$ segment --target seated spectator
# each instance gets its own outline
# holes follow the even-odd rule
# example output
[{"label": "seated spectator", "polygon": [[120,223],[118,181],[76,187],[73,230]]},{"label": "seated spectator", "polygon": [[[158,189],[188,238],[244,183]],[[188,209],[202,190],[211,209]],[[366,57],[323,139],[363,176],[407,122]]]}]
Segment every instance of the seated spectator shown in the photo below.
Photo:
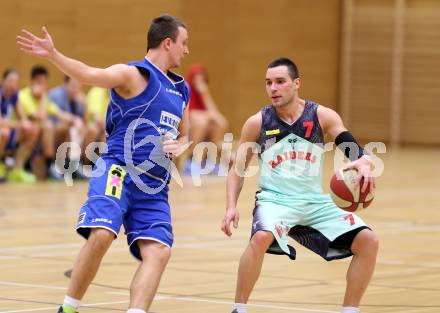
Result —
[{"label": "seated spectator", "polygon": [[[73,79],[65,75],[63,84],[52,89],[48,94],[49,100],[56,104],[62,112],[69,115],[72,121],[70,124],[62,123],[58,127],[58,131],[55,146],[57,147],[64,142],[71,142],[75,143],[80,147],[82,152],[86,151],[84,146],[83,146],[87,131],[85,121],[85,94],[82,92],[80,83],[74,79]],[[69,151],[69,162],[80,162],[81,155],[74,155],[72,150]],[[53,117],[52,120],[57,126],[60,121],[58,117]],[[80,172],[76,174],[82,177]]]},{"label": "seated spectator", "polygon": [[2,82],[0,86],[0,180],[5,180],[7,173],[7,167],[5,163],[5,156],[8,151],[15,158],[13,166],[8,175],[8,180],[14,182],[32,183],[36,181],[36,176],[24,170],[24,166],[32,151],[36,143],[38,136],[38,127],[35,127],[26,117],[18,100],[19,78],[18,72],[14,69],[7,69],[2,76]]},{"label": "seated spectator", "polygon": [[[192,151],[197,144],[203,141],[210,141],[217,145],[217,149],[218,153],[216,161],[218,165],[220,154],[222,141],[225,132],[228,127],[228,122],[218,109],[211,95],[208,85],[208,74],[206,68],[200,64],[193,64],[189,70],[186,79],[191,89],[189,106],[190,122],[190,138],[193,143],[191,150]],[[201,164],[203,156],[193,156],[193,162],[198,162],[195,164]],[[185,172],[188,172],[188,162],[185,167]]]},{"label": "seated spectator", "polygon": [[[57,138],[61,138],[70,128],[73,124],[74,120],[71,114],[65,112],[59,109],[57,105],[49,100],[47,94],[48,76],[48,72],[46,68],[41,66],[34,66],[31,71],[31,85],[19,91],[19,100],[22,106],[25,115],[30,120],[39,128],[40,132],[39,144],[41,148],[33,159],[33,171],[39,179],[43,179],[48,175],[54,179],[62,179],[61,174],[55,168],[55,158],[56,148],[55,143]],[[58,121],[55,124],[54,120]]]}]

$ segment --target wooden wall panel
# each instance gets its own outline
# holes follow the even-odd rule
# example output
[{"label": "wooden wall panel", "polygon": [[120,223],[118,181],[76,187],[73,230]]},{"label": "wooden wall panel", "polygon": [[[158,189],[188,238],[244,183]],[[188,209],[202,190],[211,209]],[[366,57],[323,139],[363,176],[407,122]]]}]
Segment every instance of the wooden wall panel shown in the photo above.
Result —
[{"label": "wooden wall panel", "polygon": [[391,73],[391,61],[393,26],[393,17],[392,1],[355,1],[352,20],[353,24],[351,78],[350,125],[351,131],[360,139],[364,141],[385,141],[389,139],[389,112]]},{"label": "wooden wall panel", "polygon": [[402,102],[402,137],[403,143],[426,143],[430,144],[435,143],[440,143],[440,132],[439,128],[440,120],[440,108],[439,104],[440,94],[440,3],[437,1],[408,1],[408,8],[406,16],[406,27],[403,85],[404,83]]},{"label": "wooden wall panel", "polygon": [[0,42],[1,46],[0,57],[0,70],[3,72],[4,69],[12,66],[16,67],[20,67],[20,58],[15,48],[15,36],[20,29],[21,25],[21,21],[18,17],[22,4],[18,1],[0,1]]},{"label": "wooden wall panel", "polygon": [[[22,1],[2,1],[1,16],[1,20],[5,23],[4,28],[5,35],[0,39],[3,52],[1,52],[0,65],[0,70],[12,66],[18,68],[21,74],[23,86],[29,82],[29,72],[31,67],[36,64],[43,64],[49,67],[50,76],[52,81],[59,81],[63,76],[47,62],[41,59],[31,58],[20,53],[17,49],[15,43],[15,37],[23,27],[34,32],[41,33],[41,28],[44,24],[48,27],[54,38],[65,38],[57,41],[59,48],[71,51],[75,43],[66,36],[74,27],[75,23],[75,7],[73,1],[60,2],[57,6],[53,0],[44,0],[38,1],[24,0]],[[5,63],[3,60],[3,54],[5,54]]]},{"label": "wooden wall panel", "polygon": [[[350,105],[349,109],[351,129],[361,139],[365,141],[375,140],[386,141],[390,140],[391,121],[397,116],[397,134],[401,144],[440,144],[440,132],[438,128],[440,121],[440,108],[438,104],[440,93],[440,2],[435,0],[404,0],[403,21],[400,29],[395,29],[394,19],[397,13],[396,7],[397,1],[365,0],[349,0],[354,10],[350,17],[353,34],[350,42],[351,46],[349,73],[351,78],[349,91]],[[393,85],[392,75],[393,65],[401,67],[401,76],[394,82],[401,85],[393,89],[398,92],[397,114],[391,114],[391,93]],[[402,34],[402,49],[394,51],[402,56],[401,64],[393,64],[393,44],[398,33]]]},{"label": "wooden wall panel", "polygon": [[41,26],[46,25],[51,33],[58,49],[68,55],[86,62],[91,65],[103,67],[116,63],[126,62],[135,59],[142,59],[146,51],[146,33],[152,18],[162,13],[181,14],[182,1],[171,1],[135,0],[125,1],[111,0],[107,1],[103,0],[84,1],[80,0],[59,1],[53,0],[21,0],[17,1],[1,1],[0,6],[0,22],[2,26],[0,32],[0,42],[5,49],[0,53],[0,71],[12,65],[18,68],[22,75],[21,85],[28,84],[29,69],[36,63],[48,65],[50,72],[50,83],[52,87],[61,82],[62,74],[48,62],[29,57],[18,52],[15,45],[15,37],[22,27],[41,34]]}]

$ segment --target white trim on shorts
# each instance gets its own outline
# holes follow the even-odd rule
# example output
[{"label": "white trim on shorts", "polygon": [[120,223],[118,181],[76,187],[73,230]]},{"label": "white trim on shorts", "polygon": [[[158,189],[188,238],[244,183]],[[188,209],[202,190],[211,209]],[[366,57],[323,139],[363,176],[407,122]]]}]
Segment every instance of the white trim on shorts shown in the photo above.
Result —
[{"label": "white trim on shorts", "polygon": [[161,241],[156,238],[150,237],[145,237],[139,236],[141,237],[137,237],[134,239],[132,241],[129,245],[129,251],[132,257],[137,261],[142,262],[142,257],[140,249],[138,247],[139,253],[139,258],[133,253],[131,247],[134,242],[140,239],[144,239],[154,241],[159,243],[171,249],[171,247],[167,244]]},{"label": "white trim on shorts", "polygon": [[[153,226],[161,224],[166,224],[171,225],[172,228],[172,223],[168,222],[157,222],[152,224],[146,229],[149,230],[153,227]],[[126,236],[137,233],[139,233],[142,231],[134,230],[136,231],[126,232]]]},{"label": "white trim on shorts", "polygon": [[131,247],[134,242],[140,239],[142,239],[154,241],[162,244],[166,246],[171,249],[171,246],[160,240],[156,238],[152,237],[148,237],[138,236],[140,237],[135,237],[131,242],[129,245],[129,249]]},{"label": "white trim on shorts", "polygon": [[[76,231],[78,231],[78,229],[83,228],[101,228],[106,229],[110,231],[114,234],[115,234],[116,239],[118,237],[118,233],[117,233],[112,229],[108,227],[100,225],[91,226],[85,225],[81,225],[83,226],[78,226],[76,227]],[[80,233],[79,235],[84,238]]]}]

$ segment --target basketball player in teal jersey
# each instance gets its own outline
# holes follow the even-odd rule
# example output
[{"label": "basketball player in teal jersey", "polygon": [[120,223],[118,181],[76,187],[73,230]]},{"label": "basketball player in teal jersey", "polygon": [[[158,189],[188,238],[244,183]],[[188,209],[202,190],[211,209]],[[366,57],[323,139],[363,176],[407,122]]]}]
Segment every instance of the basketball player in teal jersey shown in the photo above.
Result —
[{"label": "basketball player in teal jersey", "polygon": [[70,282],[64,302],[58,312],[72,313],[76,311],[82,298],[95,275],[102,259],[123,223],[131,253],[141,262],[131,283],[129,313],[145,313],[150,306],[158,287],[161,276],[169,259],[173,238],[170,210],[168,202],[168,184],[170,180],[171,158],[179,152],[181,145],[187,141],[188,127],[187,105],[190,93],[182,77],[169,70],[181,64],[182,60],[189,52],[187,44],[188,36],[185,24],[171,15],[163,15],[153,20],[148,33],[148,45],[146,57],[140,61],[114,65],[104,69],[95,68],[65,56],[55,49],[52,38],[44,27],[44,38],[40,38],[27,31],[16,39],[21,49],[30,54],[46,58],[67,75],[82,83],[111,89],[111,98],[107,112],[106,128],[108,149],[98,161],[95,171],[103,170],[103,174],[92,176],[89,185],[88,199],[80,210],[77,232],[87,240],[75,261]]},{"label": "basketball player in teal jersey", "polygon": [[342,210],[335,205],[328,195],[323,194],[321,184],[324,135],[328,134],[353,162],[349,166],[358,169],[358,184],[362,177],[365,181],[361,187],[364,191],[369,186],[374,189],[374,181],[371,175],[372,162],[350,133],[346,130],[340,117],[335,111],[308,100],[301,99],[298,94],[301,83],[296,65],[289,59],[279,58],[269,64],[266,75],[266,91],[272,103],[248,119],[243,126],[239,146],[248,147],[236,156],[236,169],[232,168],[229,173],[227,181],[227,209],[222,225],[222,232],[231,237],[231,222],[236,229],[239,221],[239,214],[236,207],[238,198],[244,182],[244,176],[239,168],[246,169],[253,155],[249,144],[259,147],[260,190],[256,195],[256,204],[253,214],[252,236],[248,245],[240,260],[233,313],[247,313],[247,302],[260,273],[265,252],[288,255],[292,259],[296,259],[295,250],[287,244],[289,236],[328,261],[353,256],[347,275],[347,285],[341,313],[358,313],[360,301],[373,274],[378,248],[378,239],[359,217]]}]

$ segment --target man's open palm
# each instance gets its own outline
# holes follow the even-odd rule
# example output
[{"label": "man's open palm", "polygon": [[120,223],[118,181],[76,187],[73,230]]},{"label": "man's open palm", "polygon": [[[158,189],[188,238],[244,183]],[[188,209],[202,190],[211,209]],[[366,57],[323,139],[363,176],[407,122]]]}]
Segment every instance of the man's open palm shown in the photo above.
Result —
[{"label": "man's open palm", "polygon": [[26,30],[22,30],[22,35],[17,35],[17,44],[21,50],[32,55],[47,58],[51,56],[54,50],[54,46],[53,41],[45,26],[42,29],[44,36],[43,38],[38,37]]}]

